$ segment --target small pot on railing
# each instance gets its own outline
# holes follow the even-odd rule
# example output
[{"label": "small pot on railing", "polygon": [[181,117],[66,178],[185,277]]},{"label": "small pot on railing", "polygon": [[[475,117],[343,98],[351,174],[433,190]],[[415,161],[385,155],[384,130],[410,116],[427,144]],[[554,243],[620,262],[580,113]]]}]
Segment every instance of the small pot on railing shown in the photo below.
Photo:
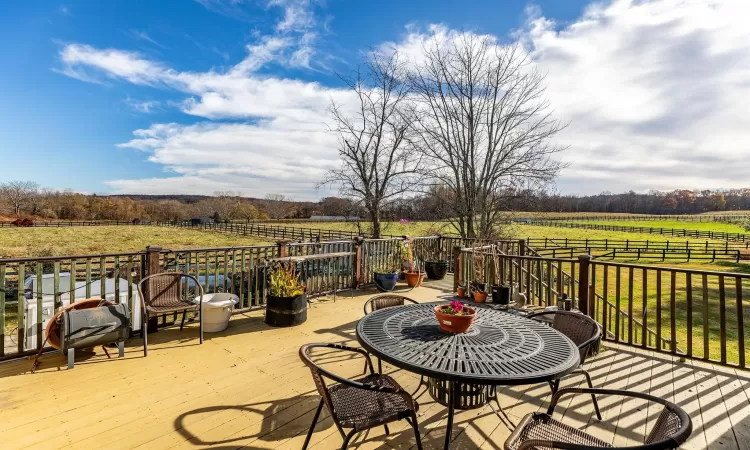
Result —
[{"label": "small pot on railing", "polygon": [[442,280],[446,276],[449,266],[449,262],[445,260],[429,260],[425,262],[425,271],[427,275],[428,279],[435,280]]}]

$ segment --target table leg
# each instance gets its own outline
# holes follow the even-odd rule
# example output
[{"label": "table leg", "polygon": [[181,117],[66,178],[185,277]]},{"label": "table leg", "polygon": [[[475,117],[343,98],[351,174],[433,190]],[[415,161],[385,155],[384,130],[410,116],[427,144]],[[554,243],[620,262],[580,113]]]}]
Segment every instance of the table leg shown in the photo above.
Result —
[{"label": "table leg", "polygon": [[445,440],[444,449],[449,450],[450,446],[454,414],[454,408],[456,392],[455,387],[455,382],[450,380],[449,385],[449,394],[448,419]]}]

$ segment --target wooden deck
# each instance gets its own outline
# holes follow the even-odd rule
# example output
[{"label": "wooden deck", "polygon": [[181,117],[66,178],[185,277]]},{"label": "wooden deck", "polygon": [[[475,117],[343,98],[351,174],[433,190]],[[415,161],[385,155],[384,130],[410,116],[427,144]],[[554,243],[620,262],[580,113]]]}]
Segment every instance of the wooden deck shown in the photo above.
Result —
[{"label": "wooden deck", "polygon": [[[300,448],[319,399],[308,370],[298,358],[297,349],[306,342],[339,342],[357,345],[353,330],[362,313],[363,304],[373,291],[320,299],[310,311],[307,323],[296,328],[272,329],[264,325],[261,311],[235,316],[226,332],[208,335],[203,345],[198,345],[196,326],[160,331],[149,338],[152,343],[148,358],[143,358],[140,339],[130,340],[125,359],[108,360],[101,350],[78,358],[75,369],[67,371],[61,354],[46,355],[37,374],[29,373],[31,361],[24,360],[0,364],[0,448],[162,449],[173,448]],[[610,345],[588,365],[596,386],[648,392],[672,400],[686,408],[694,422],[694,433],[684,449],[750,449],[750,373],[700,363],[674,361],[669,357]],[[616,444],[635,443],[653,424],[658,410],[637,400],[600,399],[604,421],[596,421],[588,397],[566,398],[556,416]],[[510,432],[487,407],[456,414],[453,449],[500,449]],[[500,401],[515,421],[530,412],[545,408],[550,394],[546,384],[501,389]],[[424,393],[420,397],[420,427],[425,448],[442,448],[447,411]],[[349,448],[413,448],[415,443],[410,427],[404,422],[391,426],[391,436],[384,436],[382,428],[360,435]],[[340,448],[341,438],[325,411],[310,445],[315,449]],[[328,367],[351,377],[362,371],[362,359],[330,358]],[[437,285],[415,289],[409,295],[423,302],[450,296]],[[415,387],[419,377],[384,366],[409,391]],[[572,379],[563,384],[569,386],[580,382]]]}]

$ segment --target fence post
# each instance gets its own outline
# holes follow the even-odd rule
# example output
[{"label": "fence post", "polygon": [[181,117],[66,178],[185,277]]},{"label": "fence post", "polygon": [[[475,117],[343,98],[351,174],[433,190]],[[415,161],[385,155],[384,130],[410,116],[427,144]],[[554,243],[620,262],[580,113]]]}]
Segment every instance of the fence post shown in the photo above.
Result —
[{"label": "fence post", "polygon": [[579,255],[578,259],[579,261],[579,271],[578,278],[579,282],[578,291],[578,305],[580,311],[587,316],[590,315],[589,295],[590,291],[589,280],[589,268],[592,257],[591,255]]},{"label": "fence post", "polygon": [[519,239],[518,243],[519,245],[519,256],[525,256],[526,252],[526,240],[524,239]]},{"label": "fence post", "polygon": [[[153,245],[146,246],[146,262],[145,266],[146,272],[143,277],[161,273],[160,254],[162,247]],[[158,316],[149,317],[147,324],[141,324],[141,326],[147,326],[147,333],[153,333],[158,331]],[[144,286],[145,291],[143,295],[150,296],[148,282]]]},{"label": "fence post", "polygon": [[462,254],[461,249],[463,248],[459,245],[455,245],[452,250],[453,270],[454,276],[453,291],[456,292],[458,288],[459,283],[461,283],[462,279],[463,272],[462,267]]}]

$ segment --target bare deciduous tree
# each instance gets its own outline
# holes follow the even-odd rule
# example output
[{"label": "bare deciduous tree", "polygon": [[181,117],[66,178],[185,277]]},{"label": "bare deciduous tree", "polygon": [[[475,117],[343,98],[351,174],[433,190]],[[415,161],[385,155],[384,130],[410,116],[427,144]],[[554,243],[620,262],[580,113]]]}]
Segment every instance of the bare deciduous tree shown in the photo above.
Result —
[{"label": "bare deciduous tree", "polygon": [[562,149],[549,141],[563,126],[551,116],[545,93],[544,77],[534,67],[519,45],[501,46],[489,37],[463,33],[443,41],[433,40],[425,45],[421,61],[410,71],[409,80],[414,98],[414,116],[420,150],[426,157],[428,172],[439,191],[448,190],[440,198],[452,212],[451,217],[463,237],[492,236],[507,194],[535,184],[543,184],[553,180],[562,166],[550,157]]},{"label": "bare deciduous tree", "polygon": [[384,207],[398,197],[414,189],[420,156],[409,151],[413,128],[413,120],[406,105],[409,94],[409,88],[405,78],[405,66],[396,52],[389,54],[372,52],[364,66],[351,78],[341,77],[356,97],[355,106],[332,103],[330,110],[334,125],[331,130],[338,135],[341,167],[328,173],[325,182],[338,186],[344,196],[354,199],[364,207],[372,227],[372,235],[377,238],[381,236],[381,214]]},{"label": "bare deciduous tree", "polygon": [[12,181],[1,184],[0,187],[0,194],[10,205],[14,214],[19,215],[22,209],[31,202],[31,200],[39,194],[39,186],[37,183],[30,181]]}]

